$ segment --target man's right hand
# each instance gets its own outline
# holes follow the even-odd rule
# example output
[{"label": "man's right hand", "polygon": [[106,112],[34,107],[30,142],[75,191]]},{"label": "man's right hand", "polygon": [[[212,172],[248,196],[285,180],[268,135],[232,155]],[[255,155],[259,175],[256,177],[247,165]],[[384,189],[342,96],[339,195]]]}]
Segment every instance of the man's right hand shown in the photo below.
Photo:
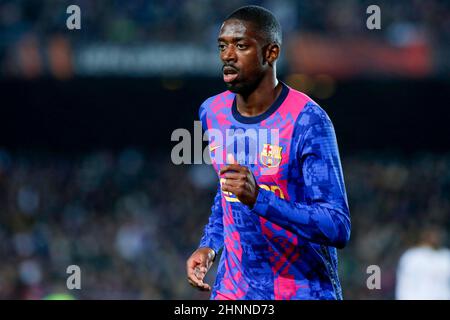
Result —
[{"label": "man's right hand", "polygon": [[202,281],[213,263],[215,256],[215,252],[211,248],[203,247],[198,249],[191,255],[186,264],[188,280],[191,285],[203,291],[210,291],[211,289],[210,285]]}]

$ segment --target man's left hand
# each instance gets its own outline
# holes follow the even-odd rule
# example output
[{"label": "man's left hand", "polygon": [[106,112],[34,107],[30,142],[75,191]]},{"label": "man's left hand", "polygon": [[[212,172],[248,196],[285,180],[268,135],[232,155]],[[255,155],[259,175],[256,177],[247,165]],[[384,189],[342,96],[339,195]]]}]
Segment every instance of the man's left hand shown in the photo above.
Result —
[{"label": "man's left hand", "polygon": [[220,178],[225,179],[221,187],[223,192],[230,192],[238,198],[240,202],[252,208],[256,202],[257,197],[259,192],[259,188],[251,171],[248,167],[244,166],[235,163],[233,164],[229,164],[223,167],[220,171]]}]

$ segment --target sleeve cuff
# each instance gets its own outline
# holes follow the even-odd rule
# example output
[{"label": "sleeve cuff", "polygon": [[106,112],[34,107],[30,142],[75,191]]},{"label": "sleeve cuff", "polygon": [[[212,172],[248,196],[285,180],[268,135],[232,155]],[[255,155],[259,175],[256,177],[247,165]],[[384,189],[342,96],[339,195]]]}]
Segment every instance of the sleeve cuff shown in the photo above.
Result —
[{"label": "sleeve cuff", "polygon": [[214,251],[215,255],[216,256],[217,256],[221,248],[221,246],[215,245],[214,246],[214,242],[211,240],[202,239],[202,240],[199,244],[198,248],[206,247],[212,249]]},{"label": "sleeve cuff", "polygon": [[256,201],[253,207],[250,211],[259,215],[263,217],[267,217],[269,205],[271,201],[273,196],[276,196],[273,192],[260,188],[258,194]]}]

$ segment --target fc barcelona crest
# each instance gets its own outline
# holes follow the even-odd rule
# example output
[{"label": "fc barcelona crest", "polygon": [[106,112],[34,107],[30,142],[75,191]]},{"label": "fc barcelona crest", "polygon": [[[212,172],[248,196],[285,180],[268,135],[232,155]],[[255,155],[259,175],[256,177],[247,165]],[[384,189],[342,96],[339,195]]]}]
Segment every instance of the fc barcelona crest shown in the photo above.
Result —
[{"label": "fc barcelona crest", "polygon": [[264,143],[262,152],[260,154],[260,160],[262,164],[270,168],[274,167],[278,167],[280,165],[282,158],[281,151],[282,153],[282,147],[274,145],[269,144],[265,144]]}]

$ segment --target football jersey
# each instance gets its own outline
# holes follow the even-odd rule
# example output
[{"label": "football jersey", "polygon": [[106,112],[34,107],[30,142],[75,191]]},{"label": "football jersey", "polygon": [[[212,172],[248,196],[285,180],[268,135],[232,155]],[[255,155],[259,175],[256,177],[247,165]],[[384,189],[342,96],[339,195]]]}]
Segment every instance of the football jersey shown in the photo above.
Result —
[{"label": "football jersey", "polygon": [[222,191],[219,184],[208,222],[205,227],[199,246],[212,248],[218,254],[222,249],[216,278],[210,299],[246,299],[255,300],[290,299],[342,299],[342,292],[338,274],[337,248],[343,248],[350,238],[350,217],[342,169],[333,125],[325,111],[308,96],[282,83],[282,90],[275,102],[262,114],[249,118],[240,114],[236,104],[236,94],[227,91],[207,99],[200,107],[199,114],[204,130],[208,131],[211,163],[218,174],[231,154],[235,161],[251,170],[259,187],[259,191],[255,205],[251,208],[241,203],[234,194]]}]

